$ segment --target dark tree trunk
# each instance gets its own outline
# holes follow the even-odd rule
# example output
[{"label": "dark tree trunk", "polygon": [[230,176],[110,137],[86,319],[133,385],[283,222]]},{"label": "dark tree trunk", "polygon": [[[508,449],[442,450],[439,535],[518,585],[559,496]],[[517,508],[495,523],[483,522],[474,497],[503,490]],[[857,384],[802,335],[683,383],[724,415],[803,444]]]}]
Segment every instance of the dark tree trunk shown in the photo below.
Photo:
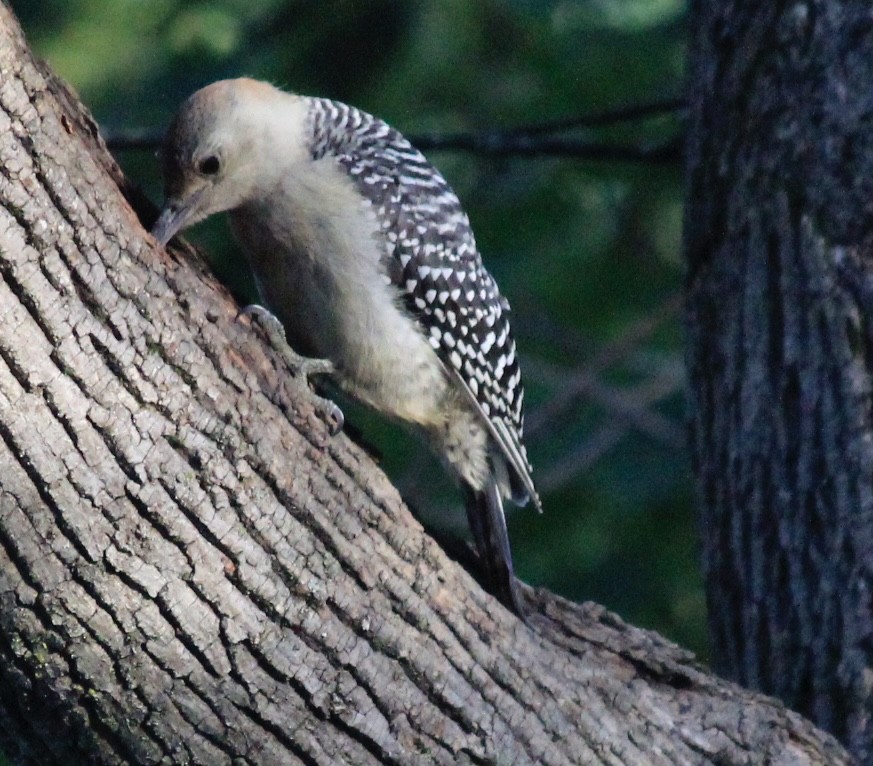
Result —
[{"label": "dark tree trunk", "polygon": [[871,412],[873,349],[873,19],[869,2],[774,2],[695,2],[692,17],[687,223],[689,368],[694,461],[701,494],[703,546],[715,668],[744,685],[773,694],[838,736],[862,762],[873,762],[873,423]]},{"label": "dark tree trunk", "polygon": [[506,764],[847,764],[849,758],[834,740],[775,702],[718,680],[660,637],[625,625],[595,605],[571,605],[547,593],[527,591],[532,627],[523,625],[486,594],[426,536],[377,467],[344,435],[332,439],[312,408],[308,392],[286,372],[191,253],[159,251],[139,223],[154,213],[130,191],[74,97],[32,60],[10,11],[0,3],[0,741],[16,762],[50,764]]}]

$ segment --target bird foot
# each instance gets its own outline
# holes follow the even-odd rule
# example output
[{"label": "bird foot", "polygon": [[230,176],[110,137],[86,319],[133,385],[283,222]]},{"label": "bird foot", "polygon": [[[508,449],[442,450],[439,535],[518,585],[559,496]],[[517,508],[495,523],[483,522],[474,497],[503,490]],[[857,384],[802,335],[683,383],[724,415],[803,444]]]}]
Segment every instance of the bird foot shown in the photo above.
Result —
[{"label": "bird foot", "polygon": [[[311,378],[316,375],[332,374],[336,369],[330,360],[305,357],[294,351],[288,343],[283,325],[275,315],[262,306],[253,303],[243,308],[239,314],[251,317],[260,328],[273,348],[281,357],[295,378],[304,378],[311,388],[312,384]],[[335,435],[342,430],[344,423],[344,415],[339,406],[329,399],[310,391],[316,406],[327,422],[331,435]]]}]

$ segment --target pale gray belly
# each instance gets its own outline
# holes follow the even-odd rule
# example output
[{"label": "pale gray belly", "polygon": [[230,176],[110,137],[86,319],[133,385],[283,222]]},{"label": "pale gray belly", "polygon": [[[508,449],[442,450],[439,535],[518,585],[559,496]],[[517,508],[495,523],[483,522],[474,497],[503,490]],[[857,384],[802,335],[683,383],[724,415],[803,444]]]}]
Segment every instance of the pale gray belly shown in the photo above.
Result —
[{"label": "pale gray belly", "polygon": [[387,285],[364,254],[354,261],[332,262],[328,253],[311,254],[298,242],[278,242],[262,229],[252,235],[244,222],[234,221],[234,230],[250,262],[264,305],[283,322],[289,342],[296,351],[308,356],[330,359],[337,368],[337,382],[352,395],[386,414],[424,425],[434,425],[441,417],[440,410],[449,390],[442,364],[415,322],[400,305],[395,287]]}]

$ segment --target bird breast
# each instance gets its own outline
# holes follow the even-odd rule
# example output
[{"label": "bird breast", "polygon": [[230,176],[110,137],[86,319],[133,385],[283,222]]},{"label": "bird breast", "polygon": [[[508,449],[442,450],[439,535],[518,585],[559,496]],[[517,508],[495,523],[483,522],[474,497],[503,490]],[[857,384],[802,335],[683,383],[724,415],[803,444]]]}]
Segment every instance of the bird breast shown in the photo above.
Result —
[{"label": "bird breast", "polygon": [[301,353],[331,360],[337,368],[339,383],[352,395],[390,415],[424,425],[432,425],[449,388],[438,357],[401,302],[398,289],[387,281],[384,265],[386,243],[372,208],[366,204],[341,166],[329,157],[290,169],[277,188],[231,213],[232,228],[248,259],[264,303],[283,322],[290,344]]}]

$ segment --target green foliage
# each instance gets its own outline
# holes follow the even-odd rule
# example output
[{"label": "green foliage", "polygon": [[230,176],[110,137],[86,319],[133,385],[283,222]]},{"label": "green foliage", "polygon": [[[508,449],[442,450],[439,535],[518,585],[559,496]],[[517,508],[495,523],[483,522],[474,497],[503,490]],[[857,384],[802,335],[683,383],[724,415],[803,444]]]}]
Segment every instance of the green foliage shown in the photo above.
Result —
[{"label": "green foliage", "polygon": [[[380,115],[407,133],[506,130],[681,93],[685,11],[683,0],[462,0],[289,2],[280,0],[133,0],[22,1],[13,3],[36,51],[72,83],[105,129],[163,127],[180,101],[196,88],[221,77],[248,74],[303,92],[339,98]],[[495,158],[442,150],[429,153],[465,202],[485,258],[512,304],[527,379],[529,419],[569,382],[573,374],[680,290],[681,197],[678,164],[619,163],[568,158]],[[673,425],[681,438],[648,437],[629,411],[588,393],[531,435],[529,448],[537,476],[550,477],[541,518],[528,510],[516,511],[509,521],[520,576],[574,598],[599,600],[631,622],[652,627],[705,655],[704,606],[696,555],[688,459],[682,439],[681,383],[675,391],[642,406]],[[416,442],[350,404],[346,413],[383,455],[385,468],[403,487],[424,518],[464,530],[459,498]],[[666,370],[681,380],[681,334],[675,312],[666,323],[595,374],[600,386],[631,399]],[[218,271],[244,300],[254,297],[236,250],[229,244],[224,221],[206,223],[190,235],[208,249]],[[662,140],[678,132],[677,119],[669,116],[574,134],[581,138],[639,145]],[[554,470],[571,451],[629,420],[634,423],[597,459],[556,479]],[[149,151],[122,153],[124,169],[158,200],[160,196],[157,164]]]}]

